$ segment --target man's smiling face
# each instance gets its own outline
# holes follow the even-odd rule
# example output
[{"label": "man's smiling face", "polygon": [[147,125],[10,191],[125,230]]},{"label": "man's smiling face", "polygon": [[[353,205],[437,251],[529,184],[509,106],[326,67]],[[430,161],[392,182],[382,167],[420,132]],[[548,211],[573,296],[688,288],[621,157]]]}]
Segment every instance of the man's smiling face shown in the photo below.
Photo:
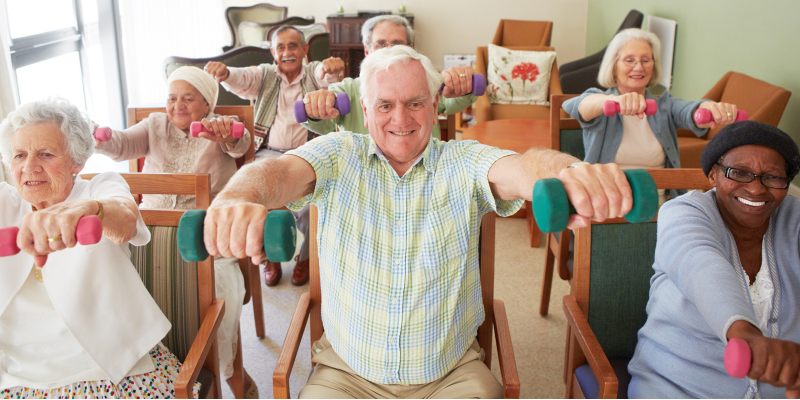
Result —
[{"label": "man's smiling face", "polygon": [[288,29],[279,33],[272,43],[271,50],[273,56],[281,72],[286,75],[290,75],[299,74],[302,67],[302,62],[305,57],[308,50],[308,45],[303,46],[301,34],[293,29]]}]

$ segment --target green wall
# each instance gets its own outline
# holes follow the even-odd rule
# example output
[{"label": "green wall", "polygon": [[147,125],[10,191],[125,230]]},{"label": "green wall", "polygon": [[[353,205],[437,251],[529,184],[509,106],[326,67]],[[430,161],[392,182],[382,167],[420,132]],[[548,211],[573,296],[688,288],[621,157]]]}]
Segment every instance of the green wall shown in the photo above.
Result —
[{"label": "green wall", "polygon": [[[704,95],[724,74],[731,70],[745,74],[791,91],[792,95],[782,117],[779,127],[790,135],[796,143],[800,143],[800,0],[685,0],[653,1],[613,0],[589,0],[586,45],[586,55],[593,54],[606,46],[629,11],[634,8],[645,14],[644,28],[648,14],[677,21],[678,27],[674,61],[672,95],[686,99],[697,99]],[[800,177],[793,182],[800,185]]]}]

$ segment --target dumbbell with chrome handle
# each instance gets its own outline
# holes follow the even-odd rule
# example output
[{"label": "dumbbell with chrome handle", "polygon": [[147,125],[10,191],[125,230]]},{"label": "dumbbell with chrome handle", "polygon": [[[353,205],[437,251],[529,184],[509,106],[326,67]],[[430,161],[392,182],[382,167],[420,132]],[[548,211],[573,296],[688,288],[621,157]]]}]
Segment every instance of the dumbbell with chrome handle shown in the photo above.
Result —
[{"label": "dumbbell with chrome handle", "polygon": [[[190,135],[193,137],[198,137],[201,132],[213,133],[213,131],[205,128],[200,121],[193,121],[190,126]],[[244,124],[241,122],[233,122],[231,126],[231,136],[238,139],[243,137],[244,133]]]},{"label": "dumbbell with chrome handle", "polygon": [[[604,102],[603,111],[605,116],[612,116],[619,113],[621,109],[620,104],[612,100],[608,100]],[[655,100],[651,99],[646,99],[646,105],[645,114],[651,116],[656,114],[657,110],[657,104]]]},{"label": "dumbbell with chrome handle", "polygon": [[[697,124],[705,124],[710,122],[714,120],[713,116],[710,110],[703,108],[698,108],[694,114],[694,119]],[[744,110],[738,110],[737,115],[735,120],[736,122],[750,119],[748,113]]]},{"label": "dumbbell with chrome handle", "polygon": [[[532,200],[532,208],[536,222],[542,232],[549,233],[562,231],[566,229],[570,215],[577,213],[569,200],[562,183],[559,179],[551,178],[537,181],[534,186]],[[657,188],[654,181],[648,172],[642,169],[623,170],[631,187],[633,198],[633,205],[631,210],[625,215],[625,219],[632,223],[651,221],[657,214],[659,201]]]},{"label": "dumbbell with chrome handle", "polygon": [[[351,110],[351,106],[349,97],[347,93],[341,92],[342,93],[337,93],[335,97],[334,108],[339,111],[340,115],[344,115],[349,114]],[[305,105],[302,100],[299,100],[294,103],[294,115],[298,123],[302,123],[308,121],[308,116],[305,109]]]},{"label": "dumbbell with chrome handle", "polygon": [[[102,236],[102,224],[98,216],[94,215],[80,217],[76,226],[76,235],[78,242],[82,245],[90,245],[98,243]],[[13,226],[0,229],[0,257],[11,256],[18,254],[20,250],[16,243],[19,230],[17,226]]]},{"label": "dumbbell with chrome handle", "polygon": [[[275,262],[290,261],[295,252],[296,240],[296,228],[294,215],[286,210],[271,210],[267,215],[264,228],[263,245],[268,260]],[[206,210],[187,210],[182,216],[179,222],[177,238],[179,252],[185,261],[194,262],[204,261],[209,255],[204,242],[204,222],[206,214]]]},{"label": "dumbbell with chrome handle", "polygon": [[[472,94],[475,96],[482,96],[485,92],[486,86],[486,82],[485,77],[481,74],[472,74]],[[444,82],[439,89],[439,93],[443,93],[442,92],[445,86]]]}]

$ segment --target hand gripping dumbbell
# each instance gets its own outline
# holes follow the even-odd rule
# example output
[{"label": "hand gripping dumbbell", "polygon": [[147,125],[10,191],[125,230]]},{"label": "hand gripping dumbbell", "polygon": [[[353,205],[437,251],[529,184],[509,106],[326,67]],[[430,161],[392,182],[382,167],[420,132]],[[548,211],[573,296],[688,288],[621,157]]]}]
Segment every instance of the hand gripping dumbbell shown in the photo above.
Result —
[{"label": "hand gripping dumbbell", "polygon": [[[193,121],[190,126],[190,133],[192,137],[198,137],[200,132],[204,132],[213,133],[213,131],[205,128],[200,121]],[[234,122],[231,126],[231,134],[233,137],[238,139],[243,137],[244,131],[244,124],[241,122]]]},{"label": "hand gripping dumbbell", "polygon": [[[263,240],[264,249],[268,260],[275,262],[281,262],[290,261],[295,252],[296,238],[296,228],[294,215],[286,210],[271,210],[268,214],[265,222]],[[207,259],[209,255],[206,249],[204,241],[204,221],[206,214],[206,210],[189,210],[184,213],[179,222],[177,237],[179,253],[188,262],[198,262]]]},{"label": "hand gripping dumbbell", "polygon": [[[482,96],[485,92],[486,86],[486,82],[485,77],[481,74],[472,74],[472,94],[475,96]],[[444,82],[439,89],[439,93],[441,94],[445,86]]]},{"label": "hand gripping dumbbell", "polygon": [[110,140],[111,136],[111,129],[108,127],[99,127],[94,131],[94,136],[98,141],[103,142]]},{"label": "hand gripping dumbbell", "polygon": [[[76,235],[78,242],[82,245],[90,245],[98,243],[102,236],[102,224],[98,216],[94,215],[80,217],[76,227]],[[15,226],[0,229],[0,257],[16,255],[21,251],[16,244],[17,236],[19,232],[19,228]]]},{"label": "hand gripping dumbbell", "polygon": [[[702,108],[698,108],[694,114],[694,119],[697,124],[705,124],[713,121],[713,117],[711,111],[707,109]],[[744,110],[737,110],[736,122],[750,119],[748,113]]]},{"label": "hand gripping dumbbell", "polygon": [[[537,224],[542,232],[548,233],[564,231],[567,227],[569,216],[577,212],[569,201],[562,183],[559,179],[551,178],[537,181],[533,188],[532,207]],[[625,215],[625,219],[632,223],[651,221],[657,215],[659,199],[655,183],[649,173],[641,168],[623,171],[631,187],[633,198],[633,205],[631,210]]]},{"label": "hand gripping dumbbell", "polygon": [[[605,116],[612,116],[620,112],[620,104],[612,100],[607,100],[604,104],[603,111]],[[657,110],[657,104],[655,100],[651,99],[646,99],[646,105],[645,114],[651,116],[656,114]]]},{"label": "hand gripping dumbbell", "polygon": [[[344,92],[340,92],[342,93],[337,93],[335,97],[334,108],[338,110],[341,115],[345,115],[350,113],[351,107],[350,100],[348,94]],[[299,100],[294,103],[294,114],[296,119],[298,123],[302,123],[308,121],[308,116],[305,109],[305,105],[302,100]]]},{"label": "hand gripping dumbbell", "polygon": [[737,338],[733,338],[728,341],[724,356],[724,366],[729,375],[736,378],[744,378],[748,373],[750,369],[752,357],[751,350],[749,346],[745,340]]}]

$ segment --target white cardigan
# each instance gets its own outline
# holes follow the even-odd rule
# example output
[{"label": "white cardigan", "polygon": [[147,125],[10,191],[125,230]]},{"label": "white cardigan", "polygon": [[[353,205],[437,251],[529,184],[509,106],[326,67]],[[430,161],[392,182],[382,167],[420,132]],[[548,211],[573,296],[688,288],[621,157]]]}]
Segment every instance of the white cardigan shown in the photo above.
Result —
[{"label": "white cardigan", "polygon": [[[80,245],[50,254],[42,271],[45,286],[55,309],[69,330],[84,350],[113,383],[119,383],[141,358],[149,352],[171,330],[171,325],[150,295],[130,261],[130,252],[127,244],[117,245],[103,236],[98,244],[87,246]],[[0,316],[5,311],[28,277],[33,266],[33,257],[24,251],[14,256],[0,258]],[[100,200],[115,197],[132,198],[127,184],[119,174],[107,171],[88,182],[77,177],[68,200],[83,198]],[[24,215],[32,212],[31,205],[23,199],[14,187],[0,182],[0,227],[20,226]],[[129,243],[139,246],[147,244],[151,237],[140,215],[137,225],[137,234]]]}]

